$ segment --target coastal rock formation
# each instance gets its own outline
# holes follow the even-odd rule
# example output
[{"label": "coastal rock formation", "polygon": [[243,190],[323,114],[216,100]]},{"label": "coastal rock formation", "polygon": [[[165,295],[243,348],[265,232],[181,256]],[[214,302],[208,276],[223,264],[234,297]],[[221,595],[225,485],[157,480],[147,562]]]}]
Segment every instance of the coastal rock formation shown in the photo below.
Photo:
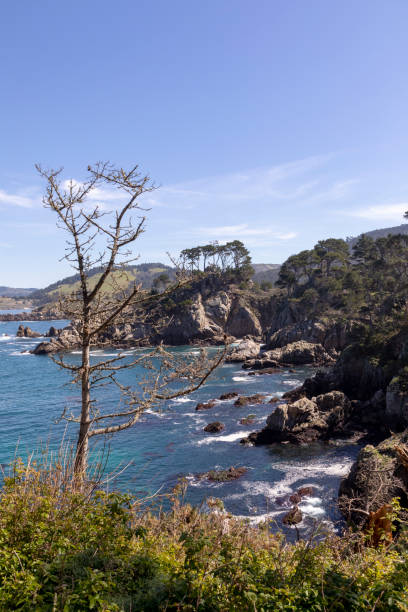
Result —
[{"label": "coastal rock formation", "polygon": [[42,342],[31,352],[36,355],[44,355],[72,349],[79,347],[80,338],[78,332],[75,327],[71,324],[59,332],[57,336],[51,338],[50,342]]},{"label": "coastal rock formation", "polygon": [[[196,281],[188,288],[179,289],[174,295],[155,301],[142,312],[135,311],[129,314],[126,322],[110,326],[96,339],[96,345],[119,347],[155,345],[162,343],[175,346],[190,344],[218,345],[224,343],[226,335],[229,342],[239,338],[245,338],[247,343],[242,349],[242,359],[258,354],[263,331],[274,305],[268,297],[264,295],[258,298],[240,291],[233,285],[227,283],[225,279],[215,276]],[[66,351],[77,346],[77,339],[63,331],[54,336]],[[61,346],[53,345],[47,351],[61,350]],[[68,339],[72,340],[72,345],[68,346]]]},{"label": "coastal rock formation", "polygon": [[339,493],[339,506],[346,518],[354,524],[361,526],[369,520],[370,513],[377,511],[386,504],[390,503],[393,498],[399,498],[402,507],[408,508],[408,432],[404,431],[388,438],[375,447],[371,445],[365,446],[361,451],[349,474],[341,483]]},{"label": "coastal rock formation", "polygon": [[276,442],[289,442],[297,444],[308,443],[318,439],[326,439],[344,432],[344,428],[348,421],[351,414],[351,402],[341,391],[334,391],[310,399],[303,397],[292,402],[278,405],[273,412],[267,419],[265,428],[248,436],[248,441],[254,444],[268,444]]},{"label": "coastal rock formation", "polygon": [[267,359],[283,364],[304,365],[308,364],[317,365],[325,365],[334,363],[334,359],[329,355],[321,344],[315,344],[301,340],[284,346],[284,347],[266,351],[264,354]]},{"label": "coastal rock formation", "polygon": [[199,403],[197,404],[195,409],[196,411],[207,410],[212,408],[216,405],[216,401],[215,400],[211,400],[211,401],[204,403]]},{"label": "coastal rock formation", "polygon": [[311,365],[320,366],[334,364],[334,359],[324,348],[321,344],[315,344],[301,340],[287,345],[281,348],[276,348],[271,350],[263,351],[259,356],[254,359],[247,359],[243,366],[246,369],[257,369],[274,368],[287,365]]},{"label": "coastal rock formation", "polygon": [[[337,352],[343,350],[355,337],[358,332],[361,328],[361,323],[353,320],[345,322],[330,322],[306,318],[294,320],[290,325],[277,326],[277,321],[272,321],[271,327],[268,331],[266,341],[267,349],[281,348],[289,344],[303,340],[310,343],[323,345],[324,349],[333,355]],[[291,309],[291,313],[292,318],[302,316]]]},{"label": "coastal rock formation", "polygon": [[240,407],[245,406],[252,404],[261,404],[265,402],[265,395],[260,393],[250,396],[241,396],[234,402],[234,406]]},{"label": "coastal rock formation", "polygon": [[209,423],[207,426],[204,427],[204,431],[208,433],[217,433],[223,430],[224,430],[225,426],[224,424],[218,421],[217,421]]},{"label": "coastal rock formation", "polygon": [[43,335],[39,333],[34,331],[28,326],[25,327],[23,324],[20,324],[17,331],[16,336],[17,337],[37,338],[42,336]]},{"label": "coastal rock formation", "polygon": [[221,401],[225,401],[236,398],[239,394],[236,392],[232,391],[221,395],[219,398]]},{"label": "coastal rock formation", "polygon": [[242,340],[238,346],[227,356],[226,361],[229,362],[243,362],[249,359],[257,357],[260,351],[260,342],[255,342],[252,338],[247,338]]},{"label": "coastal rock formation", "polygon": [[408,393],[405,384],[397,377],[395,377],[388,386],[386,392],[386,400],[385,413],[388,421],[392,422],[400,429],[408,426]]},{"label": "coastal rock formation", "polygon": [[282,520],[283,524],[288,525],[295,525],[301,522],[303,517],[302,514],[301,510],[299,509],[297,505],[296,505],[287,513],[285,515]]}]

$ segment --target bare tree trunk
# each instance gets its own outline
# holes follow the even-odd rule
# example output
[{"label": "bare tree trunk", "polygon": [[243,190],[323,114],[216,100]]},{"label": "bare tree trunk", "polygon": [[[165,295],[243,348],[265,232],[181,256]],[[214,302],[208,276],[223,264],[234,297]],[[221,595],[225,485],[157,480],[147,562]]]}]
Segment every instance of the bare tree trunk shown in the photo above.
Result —
[{"label": "bare tree trunk", "polygon": [[74,469],[75,476],[78,480],[82,480],[86,472],[88,455],[89,440],[90,418],[90,343],[89,339],[84,342],[82,349],[82,362],[81,385],[81,414],[80,427],[78,436],[75,460]]}]

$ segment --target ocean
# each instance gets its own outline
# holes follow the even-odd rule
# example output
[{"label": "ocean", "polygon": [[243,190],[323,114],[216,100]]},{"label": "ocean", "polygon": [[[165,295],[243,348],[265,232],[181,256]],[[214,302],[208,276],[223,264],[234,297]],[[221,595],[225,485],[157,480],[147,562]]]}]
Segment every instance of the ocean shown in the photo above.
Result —
[{"label": "ocean", "polygon": [[[255,524],[265,520],[271,520],[271,529],[282,529],[282,518],[291,506],[288,497],[300,487],[311,485],[314,489],[313,495],[303,500],[300,505],[304,518],[298,529],[311,530],[318,522],[331,528],[342,525],[336,502],[340,479],[347,474],[360,448],[342,441],[331,444],[316,443],[304,448],[285,444],[256,447],[241,445],[239,441],[251,432],[261,429],[274,406],[270,404],[235,407],[232,400],[217,403],[211,410],[195,411],[195,404],[217,398],[228,391],[235,391],[242,395],[265,393],[266,397],[279,396],[301,384],[314,371],[309,368],[297,368],[295,372],[283,371],[272,375],[251,376],[237,364],[226,364],[218,368],[202,388],[188,396],[169,401],[143,415],[133,428],[116,434],[108,440],[109,453],[106,470],[121,472],[110,485],[137,496],[146,496],[157,492],[161,495],[170,492],[181,478],[186,478],[188,485],[185,500],[206,509],[205,499],[213,496],[222,500],[227,511],[235,516],[245,518]],[[77,425],[59,421],[62,410],[75,411],[79,407],[80,391],[70,382],[67,372],[60,369],[48,356],[35,356],[29,353],[41,339],[15,338],[19,322],[0,322],[0,462],[4,468],[16,455],[24,457],[35,449],[48,444],[52,448],[57,448],[62,438],[75,441]],[[225,469],[231,466],[245,466],[248,470],[240,479],[222,483],[211,482],[196,476],[211,469]],[[108,386],[97,390],[97,398],[105,408],[114,409],[117,401],[116,391]],[[35,331],[43,333],[51,326],[63,327],[67,321],[26,322]],[[137,386],[143,375],[141,370],[126,371],[123,382]],[[218,434],[205,433],[202,429],[211,421],[222,421],[226,428]],[[117,350],[92,350],[92,360],[117,355]],[[171,349],[184,355],[195,355],[199,350],[190,346]],[[255,414],[255,423],[242,426],[239,421],[249,414]],[[68,357],[74,362],[79,361],[79,354],[74,351]],[[147,349],[128,351],[130,357]],[[284,528],[289,534],[293,534],[293,528]]]}]

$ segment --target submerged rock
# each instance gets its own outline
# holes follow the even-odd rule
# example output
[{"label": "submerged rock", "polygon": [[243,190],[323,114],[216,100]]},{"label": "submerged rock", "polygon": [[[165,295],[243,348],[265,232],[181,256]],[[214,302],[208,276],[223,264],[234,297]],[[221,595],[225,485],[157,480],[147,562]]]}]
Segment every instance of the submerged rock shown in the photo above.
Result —
[{"label": "submerged rock", "polygon": [[216,405],[216,401],[214,400],[212,400],[206,403],[199,403],[197,404],[195,409],[196,411],[207,410],[212,408]]},{"label": "submerged rock", "polygon": [[223,430],[224,430],[225,426],[224,424],[218,421],[217,421],[210,423],[204,427],[204,431],[208,432],[209,433],[217,433]]},{"label": "submerged rock", "polygon": [[244,475],[248,470],[246,467],[233,467],[233,466],[224,470],[210,470],[210,471],[200,475],[202,478],[206,478],[211,481],[218,482],[224,482],[237,479]]},{"label": "submerged rock", "polygon": [[236,398],[239,394],[236,392],[228,392],[222,395],[218,398],[222,401],[224,401]]},{"label": "submerged rock", "polygon": [[288,525],[294,525],[300,523],[302,520],[302,513],[300,509],[296,506],[294,506],[282,519],[283,524]]},{"label": "submerged rock", "polygon": [[234,402],[234,406],[240,407],[245,406],[251,404],[261,404],[265,402],[265,395],[259,393],[251,396],[241,396]]},{"label": "submerged rock", "polygon": [[240,419],[239,423],[243,425],[246,425],[254,423],[256,416],[255,414],[251,414],[246,417]]}]

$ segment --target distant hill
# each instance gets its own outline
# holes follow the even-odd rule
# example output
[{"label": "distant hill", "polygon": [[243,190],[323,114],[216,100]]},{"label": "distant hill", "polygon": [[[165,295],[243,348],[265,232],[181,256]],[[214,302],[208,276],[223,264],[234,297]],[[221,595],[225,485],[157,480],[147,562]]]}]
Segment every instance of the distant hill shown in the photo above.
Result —
[{"label": "distant hill", "polygon": [[255,271],[255,273],[252,278],[253,281],[259,283],[266,282],[270,282],[274,284],[278,278],[279,272],[281,265],[279,264],[256,264],[252,263],[251,265]]},{"label": "distant hill", "polygon": [[[175,276],[175,270],[166,264],[156,263],[145,263],[126,267],[126,278],[121,272],[113,273],[112,277],[113,281],[122,289],[126,289],[128,285],[134,282],[140,283],[143,289],[150,289],[155,278],[163,273],[167,274],[170,280],[174,280]],[[67,294],[79,287],[79,275],[76,274],[69,277],[67,277],[31,294],[30,297],[38,303],[43,304],[57,299],[59,295]],[[96,284],[102,272],[102,268],[98,267],[93,269],[89,274],[90,279]],[[108,293],[113,287],[112,283],[107,283],[105,289]]]},{"label": "distant hill", "polygon": [[0,286],[0,297],[9,297],[13,298],[22,297],[26,297],[30,296],[38,289],[34,288],[15,288],[3,286]]},{"label": "distant hill", "polygon": [[351,249],[357,241],[359,237],[363,234],[372,238],[375,240],[379,238],[386,237],[390,234],[394,235],[399,234],[404,234],[404,235],[408,234],[408,224],[400,224],[402,225],[379,229],[366,232],[356,237],[350,237],[346,239],[349,244]]}]

